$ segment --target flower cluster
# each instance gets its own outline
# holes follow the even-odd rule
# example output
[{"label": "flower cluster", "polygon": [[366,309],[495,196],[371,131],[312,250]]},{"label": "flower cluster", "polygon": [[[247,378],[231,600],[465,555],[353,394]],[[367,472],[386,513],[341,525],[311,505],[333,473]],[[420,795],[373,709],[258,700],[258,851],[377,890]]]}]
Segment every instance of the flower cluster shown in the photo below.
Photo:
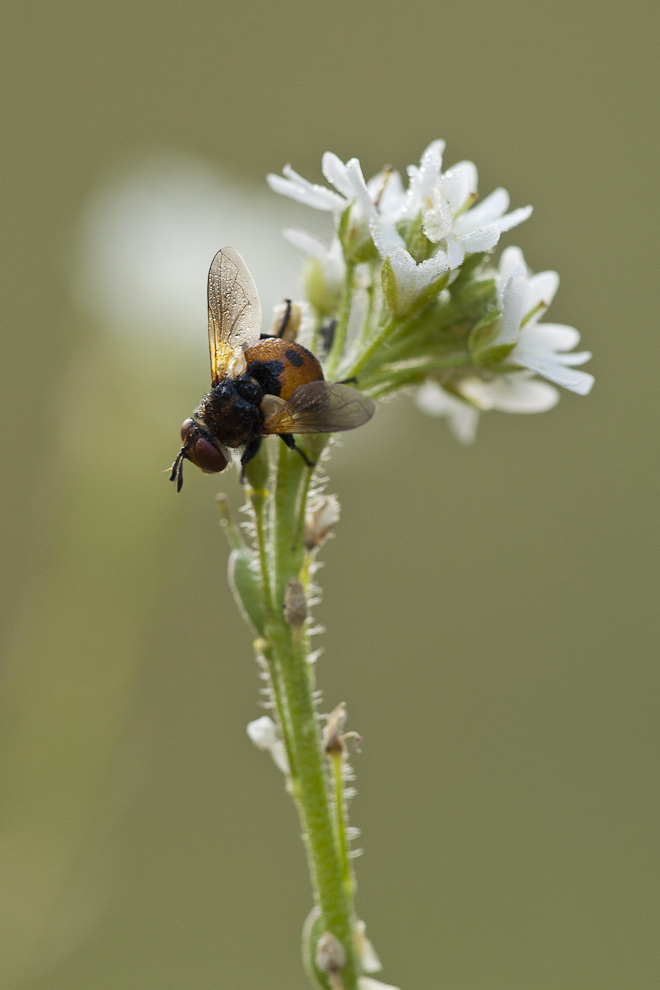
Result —
[{"label": "flower cluster", "polygon": [[323,156],[322,172],[333,189],[309,182],[288,166],[278,175],[267,176],[272,190],[333,215],[335,232],[329,245],[302,230],[287,230],[284,235],[307,256],[304,288],[316,322],[308,342],[326,360],[326,372],[333,377],[356,377],[360,389],[375,397],[418,384],[417,405],[426,413],[448,417],[453,431],[463,443],[473,440],[480,411],[538,412],[553,408],[560,395],[548,381],[584,396],[591,390],[593,376],[575,368],[589,359],[590,353],[573,351],[580,338],[574,327],[539,322],[555,295],[559,278],[553,271],[531,274],[518,247],[505,249],[496,270],[489,255],[503,234],[530,217],[530,205],[509,211],[509,194],[501,187],[477,203],[477,169],[471,161],[460,162],[443,172],[444,141],[431,142],[417,166],[409,166],[407,187],[397,171],[387,168],[366,182],[357,158],[344,163],[330,151]]}]

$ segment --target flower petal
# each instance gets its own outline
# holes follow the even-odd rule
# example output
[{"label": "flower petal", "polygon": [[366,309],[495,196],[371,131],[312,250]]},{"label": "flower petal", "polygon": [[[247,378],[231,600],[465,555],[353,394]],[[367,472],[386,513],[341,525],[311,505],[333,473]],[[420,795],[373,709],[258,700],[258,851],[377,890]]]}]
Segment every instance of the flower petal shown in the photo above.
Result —
[{"label": "flower petal", "polygon": [[496,341],[497,344],[512,344],[518,341],[521,321],[526,309],[527,281],[522,269],[516,267],[511,274],[501,294],[500,304],[502,313],[501,320],[501,328]]},{"label": "flower petal", "polygon": [[384,185],[378,186],[378,191],[374,191],[373,180],[368,183],[369,190],[374,202],[378,202],[378,212],[385,217],[398,218],[405,201],[405,193],[401,177],[398,171],[393,170],[384,174]]},{"label": "flower petal", "polygon": [[512,352],[511,359],[540,374],[544,377],[580,395],[585,395],[590,392],[595,380],[593,376],[586,372],[574,371],[551,355],[539,354],[529,354],[519,357],[517,349]]},{"label": "flower petal", "polygon": [[438,251],[435,255],[418,265],[405,248],[399,248],[388,255],[391,267],[396,280],[399,300],[399,312],[405,312],[420,293],[448,269],[447,257],[444,252]]},{"label": "flower petal", "polygon": [[489,250],[498,243],[500,236],[500,231],[496,223],[492,223],[478,228],[465,236],[460,238],[466,253],[470,253],[481,252]]},{"label": "flower petal", "polygon": [[550,305],[556,293],[559,283],[559,277],[557,273],[553,271],[546,271],[531,276],[528,280],[528,290],[525,304],[527,313],[537,309],[540,305],[546,308]]},{"label": "flower petal", "polygon": [[528,271],[521,248],[510,246],[503,251],[501,256],[499,265],[498,278],[500,289],[500,296],[515,268],[520,268],[522,274],[526,275]]},{"label": "flower petal", "polygon": [[474,443],[479,416],[478,410],[468,402],[455,397],[433,381],[428,381],[419,388],[415,397],[416,404],[421,411],[431,416],[448,416],[450,428],[458,440],[465,444]]},{"label": "flower petal", "polygon": [[432,142],[424,151],[421,158],[419,167],[412,167],[408,170],[410,178],[406,208],[406,217],[412,219],[420,210],[424,200],[428,197],[440,174],[445,143],[443,140],[439,139]]},{"label": "flower petal", "polygon": [[451,167],[442,177],[442,189],[455,215],[463,207],[470,196],[477,192],[477,173],[476,166],[470,161],[462,161]]},{"label": "flower petal", "polygon": [[249,737],[257,748],[269,751],[274,762],[283,773],[288,774],[289,770],[288,760],[284,744],[280,738],[278,728],[269,716],[263,716],[260,718],[249,722],[246,730]]},{"label": "flower petal", "polygon": [[349,200],[353,198],[353,193],[351,184],[347,174],[347,167],[338,156],[331,152],[325,152],[322,158],[322,172],[325,177],[345,198]]},{"label": "flower petal", "polygon": [[446,238],[447,248],[447,253],[449,261],[449,267],[453,270],[461,265],[465,257],[465,250],[462,242],[457,239],[452,233]]},{"label": "flower petal", "polygon": [[382,968],[381,962],[371,942],[366,936],[366,926],[364,921],[358,920],[356,924],[355,938],[362,971],[368,974],[379,972]]},{"label": "flower petal", "polygon": [[526,220],[533,213],[533,207],[530,205],[523,208],[516,209],[507,215],[496,221],[501,232],[508,231]]},{"label": "flower petal", "polygon": [[559,394],[556,389],[544,382],[530,380],[531,375],[523,372],[499,376],[488,383],[476,378],[468,379],[462,381],[460,391],[477,405],[486,410],[491,409],[512,413],[536,413],[546,411],[554,407],[559,402]]},{"label": "flower petal", "polygon": [[267,177],[267,181],[270,187],[274,191],[319,210],[330,211],[342,210],[346,205],[345,201],[335,193],[323,187],[310,183],[297,174],[289,165],[283,170],[287,178],[270,173]]},{"label": "flower petal", "polygon": [[283,232],[284,237],[292,244],[309,256],[320,260],[326,258],[328,251],[328,247],[324,242],[315,236],[307,232],[293,228],[285,228]]},{"label": "flower petal", "polygon": [[480,203],[470,209],[457,220],[457,230],[461,224],[461,230],[470,231],[485,224],[489,224],[502,217],[509,205],[510,199],[508,192],[502,188],[498,188]]},{"label": "flower petal", "polygon": [[521,342],[527,346],[545,350],[560,351],[569,351],[580,342],[580,334],[575,328],[565,325],[546,323],[542,323],[523,328],[521,332]]},{"label": "flower petal", "polygon": [[403,239],[397,230],[393,221],[387,217],[374,214],[371,219],[370,230],[375,245],[379,253],[383,259],[399,249],[405,249],[405,245]]},{"label": "flower petal", "polygon": [[273,720],[268,716],[265,715],[248,723],[246,731],[250,739],[259,749],[266,750],[270,748],[279,738],[277,728]]},{"label": "flower petal", "polygon": [[367,976],[358,977],[358,990],[399,990],[395,987],[384,983]]},{"label": "flower petal", "polygon": [[361,206],[366,216],[370,216],[374,210],[374,206],[361,170],[360,162],[357,158],[353,158],[346,163],[346,171],[352,191],[351,198],[357,201]]}]

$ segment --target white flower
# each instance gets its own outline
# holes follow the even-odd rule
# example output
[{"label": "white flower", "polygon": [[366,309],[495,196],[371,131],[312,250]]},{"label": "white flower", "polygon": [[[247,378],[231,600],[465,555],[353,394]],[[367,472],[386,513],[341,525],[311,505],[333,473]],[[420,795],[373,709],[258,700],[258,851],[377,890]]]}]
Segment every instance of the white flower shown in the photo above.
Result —
[{"label": "white flower", "polygon": [[465,212],[455,220],[453,230],[446,238],[447,250],[451,269],[459,267],[467,253],[483,252],[489,250],[497,244],[502,233],[520,224],[531,215],[533,207],[528,205],[506,214],[509,203],[509,194],[502,188],[498,188],[481,203]]},{"label": "white flower", "polygon": [[554,407],[559,400],[559,394],[553,387],[543,382],[532,380],[532,372],[514,372],[497,376],[490,381],[485,381],[475,376],[458,381],[454,387],[463,399],[449,392],[433,381],[426,382],[417,392],[416,402],[420,410],[430,415],[448,417],[450,428],[459,441],[466,444],[474,442],[480,411],[495,410],[512,413],[533,413],[546,411]]},{"label": "white flower", "polygon": [[247,734],[258,749],[269,751],[277,767],[285,774],[289,774],[289,764],[284,744],[280,738],[277,726],[269,716],[264,716],[248,723]]},{"label": "white flower", "polygon": [[284,178],[274,174],[267,175],[267,182],[273,190],[316,209],[333,212],[336,222],[349,205],[354,205],[351,217],[354,225],[366,231],[374,206],[374,200],[364,179],[358,158],[354,158],[344,163],[333,153],[327,152],[323,155],[322,164],[323,174],[330,183],[335,186],[336,192],[322,186],[310,183],[293,170],[290,165],[286,165],[283,170]]},{"label": "white flower", "polygon": [[283,169],[284,177],[271,174],[266,179],[273,190],[319,210],[333,212],[337,221],[348,205],[353,204],[351,220],[361,233],[370,227],[374,242],[382,257],[388,256],[399,247],[406,248],[395,226],[401,222],[415,220],[421,213],[423,230],[429,240],[439,244],[448,257],[448,266],[452,269],[459,267],[467,253],[487,251],[496,245],[501,233],[523,222],[532,212],[531,205],[506,214],[509,204],[508,192],[499,188],[477,206],[469,208],[477,193],[477,169],[471,161],[460,162],[443,174],[441,170],[445,141],[435,140],[425,149],[418,166],[408,166],[409,185],[405,191],[398,172],[386,169],[365,183],[358,158],[344,163],[331,152],[324,153],[322,165],[324,175],[337,191],[308,182],[288,165]]},{"label": "white flower", "polygon": [[272,173],[267,174],[267,181],[272,190],[295,200],[316,209],[333,212],[341,214],[348,202],[341,196],[324,187],[311,183],[295,172],[291,166],[287,164],[282,170],[285,178]]},{"label": "white flower", "polygon": [[386,221],[413,220],[421,211],[423,232],[434,244],[443,241],[451,270],[460,266],[466,254],[489,250],[497,244],[501,233],[515,227],[529,217],[532,211],[531,205],[505,215],[509,205],[509,194],[502,188],[497,189],[480,204],[470,209],[466,209],[477,195],[477,169],[471,161],[460,162],[443,174],[441,170],[445,142],[437,140],[423,152],[419,167],[410,166],[408,172],[410,179],[408,190],[398,210],[380,211]]},{"label": "white flower", "polygon": [[501,329],[492,345],[516,343],[507,363],[520,365],[580,395],[589,394],[595,378],[587,372],[573,370],[574,366],[583,364],[591,358],[591,352],[569,353],[581,339],[578,331],[572,327],[556,324],[538,324],[539,319],[551,303],[559,283],[558,275],[551,271],[530,275],[519,247],[509,247],[503,253],[498,272],[498,291],[502,316]]},{"label": "white flower", "polygon": [[489,250],[498,243],[501,233],[518,225],[531,215],[532,207],[528,206],[506,214],[510,200],[506,190],[498,188],[481,203],[466,210],[477,194],[477,170],[472,162],[466,161],[457,164],[443,174],[438,171],[435,181],[421,205],[423,231],[433,243],[444,241],[451,269],[459,268],[467,253],[483,252]]}]

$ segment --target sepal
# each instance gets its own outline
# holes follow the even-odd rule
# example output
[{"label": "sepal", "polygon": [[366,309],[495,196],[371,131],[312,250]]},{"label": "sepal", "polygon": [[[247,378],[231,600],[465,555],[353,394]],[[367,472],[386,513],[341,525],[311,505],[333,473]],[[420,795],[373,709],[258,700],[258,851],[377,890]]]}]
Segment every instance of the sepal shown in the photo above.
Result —
[{"label": "sepal", "polygon": [[496,344],[502,325],[500,310],[490,310],[476,325],[470,334],[469,345],[474,362],[478,367],[489,368],[502,363],[510,354],[516,343],[506,344]]},{"label": "sepal", "polygon": [[368,226],[363,223],[356,224],[352,222],[352,213],[353,203],[349,203],[342,213],[338,223],[337,235],[340,241],[346,262],[358,264],[377,260],[379,256],[369,231]]},{"label": "sepal", "polygon": [[381,282],[383,293],[388,310],[393,314],[399,313],[399,296],[396,278],[392,266],[389,256],[384,259],[381,271]]}]

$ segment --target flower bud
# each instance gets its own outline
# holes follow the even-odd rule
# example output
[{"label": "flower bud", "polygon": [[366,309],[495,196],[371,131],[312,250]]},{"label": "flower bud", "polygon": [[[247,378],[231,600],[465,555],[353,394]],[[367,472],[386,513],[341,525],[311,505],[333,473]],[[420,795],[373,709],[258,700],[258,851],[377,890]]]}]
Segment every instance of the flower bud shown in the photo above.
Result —
[{"label": "flower bud", "polygon": [[256,571],[256,562],[254,553],[246,548],[238,548],[231,551],[228,563],[228,580],[235,599],[240,611],[252,624],[258,633],[264,635],[265,619],[261,583]]},{"label": "flower bud", "polygon": [[302,309],[300,304],[287,299],[282,303],[275,306],[273,312],[273,320],[270,331],[271,335],[293,341],[297,340],[298,335],[302,319]]},{"label": "flower bud", "polygon": [[304,542],[307,550],[311,551],[321,546],[329,536],[340,516],[340,507],[337,498],[333,495],[323,495],[309,501],[305,515],[304,534]]},{"label": "flower bud", "polygon": [[326,723],[323,734],[323,743],[324,751],[329,755],[338,754],[343,752],[345,747],[342,735],[347,719],[347,713],[346,704],[342,702],[331,712]]},{"label": "flower bud", "polygon": [[303,273],[304,294],[319,317],[324,318],[334,315],[339,309],[341,298],[343,275],[341,280],[332,277],[332,273],[328,271],[328,266],[317,258],[311,258],[306,262]]},{"label": "flower bud", "polygon": [[285,774],[289,774],[289,764],[284,744],[280,738],[278,728],[269,716],[263,716],[260,718],[249,722],[246,730],[249,737],[257,748],[270,752],[272,758],[278,768]]},{"label": "flower bud", "polygon": [[291,579],[288,583],[286,588],[284,602],[284,616],[287,622],[295,629],[300,629],[307,618],[307,605],[304,590],[302,584],[296,579]]},{"label": "flower bud", "polygon": [[345,950],[337,938],[330,933],[326,931],[320,937],[317,943],[316,952],[316,965],[322,972],[331,973],[337,973],[344,967],[346,960]]}]

